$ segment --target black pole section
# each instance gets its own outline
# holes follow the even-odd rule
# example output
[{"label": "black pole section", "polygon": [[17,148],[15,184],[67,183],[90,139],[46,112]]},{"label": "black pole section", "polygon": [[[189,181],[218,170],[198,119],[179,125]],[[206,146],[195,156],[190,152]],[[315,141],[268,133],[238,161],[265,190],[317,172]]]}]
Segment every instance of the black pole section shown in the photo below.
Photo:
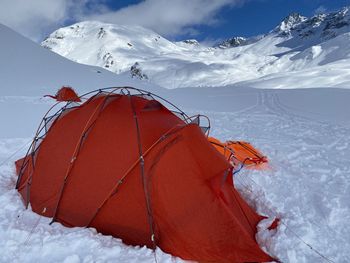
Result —
[{"label": "black pole section", "polygon": [[150,196],[148,190],[147,180],[145,176],[144,162],[144,158],[142,149],[142,145],[138,117],[133,103],[133,99],[131,95],[130,94],[128,95],[133,113],[133,117],[135,121],[135,126],[137,134],[137,138],[139,154],[140,162],[140,167],[141,177],[143,185],[144,191],[147,210],[149,225],[151,233],[151,240],[153,244],[153,251],[155,251],[156,247],[157,247],[155,238],[154,225],[153,213],[152,212]]}]

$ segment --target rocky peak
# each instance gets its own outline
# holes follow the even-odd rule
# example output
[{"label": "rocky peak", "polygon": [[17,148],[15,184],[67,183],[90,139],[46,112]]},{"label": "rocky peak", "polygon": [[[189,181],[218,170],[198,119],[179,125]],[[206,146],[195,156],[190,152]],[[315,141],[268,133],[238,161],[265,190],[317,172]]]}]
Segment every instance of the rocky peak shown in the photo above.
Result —
[{"label": "rocky peak", "polygon": [[286,17],[280,24],[277,28],[277,31],[287,34],[298,25],[303,22],[307,20],[307,18],[303,16],[298,13],[292,13]]},{"label": "rocky peak", "polygon": [[186,40],[181,41],[186,44],[193,45],[199,45],[199,42],[195,39],[190,39]]},{"label": "rocky peak", "polygon": [[304,17],[297,13],[294,13],[285,18],[272,32],[277,34],[282,37],[291,37],[296,38],[301,40],[308,39],[313,39],[312,41],[316,42],[321,40],[325,40],[333,38],[339,35],[350,31],[350,20],[349,7],[346,7],[341,10],[337,12],[330,13],[324,14],[319,14],[309,18]]},{"label": "rocky peak", "polygon": [[335,29],[339,29],[350,25],[350,20],[349,9],[350,8],[346,7],[344,8],[338,12],[332,13],[326,16],[324,30]]},{"label": "rocky peak", "polygon": [[232,37],[218,44],[217,47],[222,48],[227,48],[236,47],[240,46],[245,45],[249,42],[248,41],[246,38],[242,37]]}]

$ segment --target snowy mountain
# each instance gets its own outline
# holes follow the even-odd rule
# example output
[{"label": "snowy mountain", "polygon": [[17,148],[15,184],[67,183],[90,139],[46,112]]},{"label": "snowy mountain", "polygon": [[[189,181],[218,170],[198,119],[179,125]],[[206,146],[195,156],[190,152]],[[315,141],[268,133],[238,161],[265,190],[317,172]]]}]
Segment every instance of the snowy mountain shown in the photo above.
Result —
[{"label": "snowy mountain", "polygon": [[0,36],[1,40],[0,59],[0,78],[1,82],[0,91],[0,96],[41,96],[50,93],[54,93],[63,85],[69,85],[75,88],[79,92],[87,91],[98,87],[132,85],[139,83],[129,77],[119,76],[108,71],[97,67],[77,64],[44,48],[22,36],[5,26],[0,24]]},{"label": "snowy mountain", "polygon": [[[278,33],[283,36],[292,36],[295,41],[289,41],[289,43],[295,46],[299,44],[310,44],[310,40],[316,44],[321,42],[335,37],[341,34],[349,32],[350,20],[349,12],[349,8],[343,8],[341,11],[333,13],[325,14],[319,14],[311,18],[304,17],[297,13],[293,13],[283,20],[279,26],[275,28],[273,32]],[[302,41],[307,40],[309,41]]]},{"label": "snowy mountain", "polygon": [[[241,86],[277,88],[326,87],[340,87],[347,88],[350,78],[346,73],[350,68],[350,46],[349,42],[350,34],[350,15],[349,8],[344,8],[338,12],[317,15],[311,18],[307,18],[295,13],[287,17],[275,28],[265,35],[250,38],[234,37],[223,42],[213,47],[206,47],[194,40],[187,40],[179,42],[172,42],[160,36],[154,32],[138,26],[130,26],[114,25],[91,21],[83,22],[59,29],[51,34],[41,45],[74,61],[85,64],[99,66],[114,72],[129,75],[131,66],[138,62],[141,72],[147,76],[150,81],[166,88],[235,85]],[[274,79],[283,79],[288,76],[278,87],[272,86],[269,80]],[[313,77],[318,71],[325,72],[325,78],[321,79]],[[304,76],[296,84],[295,77],[300,75]],[[329,74],[339,77],[329,79]]]},{"label": "snowy mountain", "polygon": [[[42,96],[48,94],[55,94],[58,89],[64,85],[72,86],[80,94],[100,88],[112,86],[138,86],[140,81],[127,76],[120,76],[103,69],[97,67],[78,64],[71,61],[48,50],[22,36],[5,26],[0,24],[0,82],[0,122],[8,125],[2,125],[0,131],[0,137],[19,137],[31,135],[37,127],[39,119],[48,110],[48,105],[52,104],[52,100],[48,99],[43,99]],[[143,86],[147,89],[154,89],[158,90],[158,86],[143,82]],[[25,112],[31,112],[33,116],[37,116],[37,121],[34,122],[26,116]],[[12,108],[12,115],[8,114],[8,108]],[[20,122],[22,127],[18,128]]]},{"label": "snowy mountain", "polygon": [[[95,89],[113,86],[138,86],[140,81],[136,79],[132,79],[128,76],[122,76],[114,74],[106,70],[96,67],[78,64],[71,61],[48,50],[22,36],[5,26],[0,24],[0,100],[0,122],[8,125],[1,125],[0,133],[0,137],[19,137],[28,135],[34,133],[40,117],[47,111],[48,107],[52,101],[51,99],[43,99],[42,96],[48,94],[55,94],[58,89],[64,85],[70,85],[81,94]],[[141,84],[147,89],[158,89],[156,85],[151,85],[145,81]],[[34,122],[26,116],[25,112],[30,112],[39,119]],[[12,115],[8,114],[9,107],[12,108]],[[22,127],[18,128],[20,122]]]}]

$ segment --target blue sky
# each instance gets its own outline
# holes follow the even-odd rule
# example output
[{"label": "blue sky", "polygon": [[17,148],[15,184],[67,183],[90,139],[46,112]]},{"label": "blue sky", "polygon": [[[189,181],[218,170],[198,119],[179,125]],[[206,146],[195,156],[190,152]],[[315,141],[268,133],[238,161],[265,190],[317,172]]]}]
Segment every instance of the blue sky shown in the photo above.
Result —
[{"label": "blue sky", "polygon": [[[182,34],[171,36],[176,40],[180,40],[186,38],[195,38],[202,41],[207,39],[212,40],[228,38],[232,36],[246,36],[244,37],[254,36],[265,33],[272,29],[287,16],[293,12],[297,12],[305,16],[312,16],[320,12],[330,12],[338,10],[345,6],[350,6],[350,0],[250,0],[231,7],[224,7],[219,10],[216,16],[219,21],[214,25],[202,25],[194,26],[197,32],[193,34]],[[117,10],[126,6],[138,4],[143,1],[137,0],[131,0],[121,1],[109,0],[106,2],[112,10]]]},{"label": "blue sky", "polygon": [[247,37],[265,33],[272,29],[293,11],[306,16],[311,16],[318,12],[329,12],[337,10],[344,6],[350,6],[350,0],[32,0],[28,1],[18,0],[0,0],[0,22],[10,27],[35,41],[39,42],[54,30],[73,23],[88,20],[95,20],[118,24],[137,24],[151,29],[171,40],[179,40],[191,38],[211,42],[234,36],[243,36]]},{"label": "blue sky", "polygon": [[291,13],[296,12],[308,17],[312,16],[321,11],[326,12],[336,11],[345,6],[350,5],[350,0],[258,0],[254,1],[252,0],[240,6],[227,9],[224,8],[218,15],[222,22],[216,27],[209,27],[203,26],[198,29],[202,32],[198,38],[213,38],[211,39],[226,38],[232,36],[244,36],[246,37],[253,36],[265,33],[272,29]]}]

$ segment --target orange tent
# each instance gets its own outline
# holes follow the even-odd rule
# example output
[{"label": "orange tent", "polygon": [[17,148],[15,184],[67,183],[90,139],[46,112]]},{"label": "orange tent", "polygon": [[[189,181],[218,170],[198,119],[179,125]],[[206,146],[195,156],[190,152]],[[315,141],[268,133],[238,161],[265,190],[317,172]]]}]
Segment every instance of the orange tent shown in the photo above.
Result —
[{"label": "orange tent", "polygon": [[151,248],[159,247],[164,251],[185,259],[206,262],[265,262],[273,259],[260,249],[255,239],[256,225],[263,218],[252,210],[233,187],[232,174],[232,165],[208,141],[200,126],[189,118],[182,112],[175,114],[155,99],[156,95],[130,88],[118,88],[104,91],[100,90],[84,103],[79,106],[70,107],[66,106],[53,116],[45,118],[26,157],[17,162],[18,179],[17,188],[27,205],[31,205],[33,211],[68,226],[94,227],[102,233],[121,238],[126,244],[137,245],[145,245]]}]

